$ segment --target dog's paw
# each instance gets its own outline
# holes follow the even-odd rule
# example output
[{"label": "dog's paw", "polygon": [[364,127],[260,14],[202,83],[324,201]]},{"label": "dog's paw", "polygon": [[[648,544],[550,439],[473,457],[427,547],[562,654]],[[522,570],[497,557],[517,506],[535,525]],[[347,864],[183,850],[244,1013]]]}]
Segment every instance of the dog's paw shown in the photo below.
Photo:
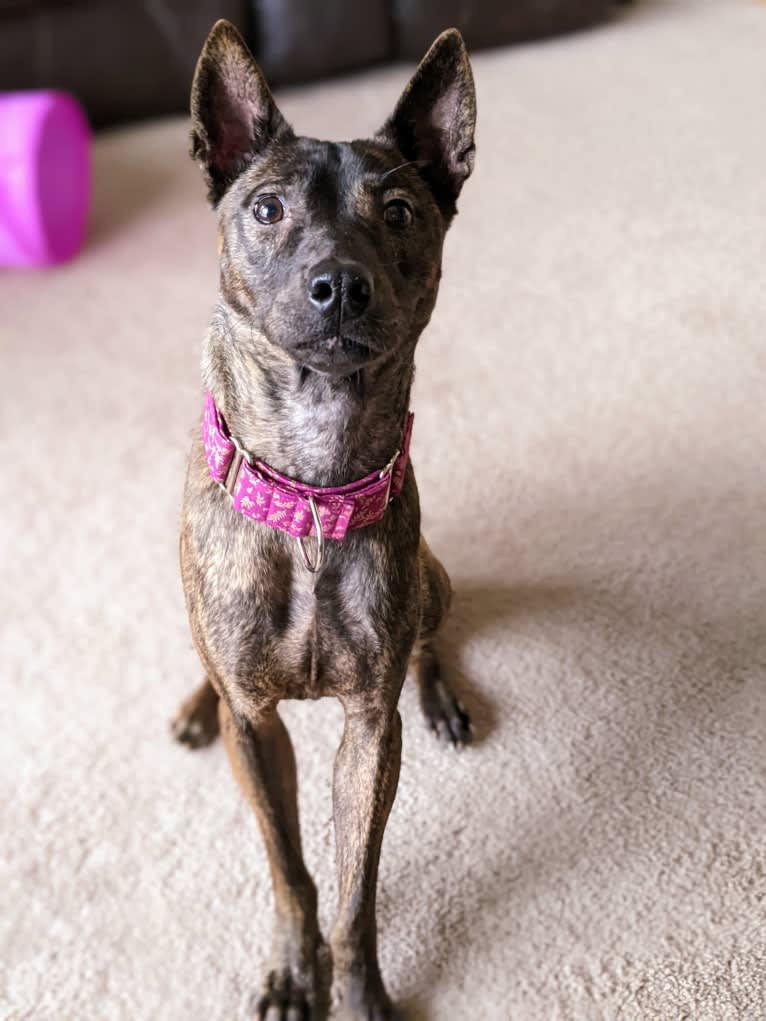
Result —
[{"label": "dog's paw", "polygon": [[332,1016],[335,1021],[404,1021],[404,1016],[392,1003],[385,989],[376,965],[357,971],[348,971],[342,970],[333,977],[332,1000]]},{"label": "dog's paw", "polygon": [[206,683],[180,706],[170,725],[171,734],[179,742],[194,750],[210,744],[219,735],[218,697],[214,690]]},{"label": "dog's paw", "polygon": [[339,1021],[404,1021],[404,1016],[392,1005],[382,1005],[374,1004],[361,1010],[361,1012],[347,1013],[342,1012],[333,1014],[333,1018]]},{"label": "dog's paw", "polygon": [[307,991],[289,970],[280,973],[271,972],[268,977],[265,990],[258,999],[255,1011],[255,1021],[318,1021],[318,1015],[312,1007]]},{"label": "dog's paw", "polygon": [[421,689],[421,706],[427,722],[432,731],[442,740],[456,747],[464,746],[471,741],[472,731],[470,718],[465,708],[441,677],[437,676]]},{"label": "dog's paw", "polygon": [[336,1004],[332,1016],[337,1021],[404,1021],[404,1017],[385,995],[381,997],[366,998],[363,1002],[354,1004],[340,1002]]}]

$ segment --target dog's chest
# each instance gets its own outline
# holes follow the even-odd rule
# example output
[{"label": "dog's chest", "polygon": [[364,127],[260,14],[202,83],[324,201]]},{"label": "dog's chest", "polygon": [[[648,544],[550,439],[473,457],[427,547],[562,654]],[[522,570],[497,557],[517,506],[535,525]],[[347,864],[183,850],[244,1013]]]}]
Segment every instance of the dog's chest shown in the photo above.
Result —
[{"label": "dog's chest", "polygon": [[306,571],[302,564],[295,567],[289,601],[284,613],[287,625],[281,639],[274,643],[270,653],[274,667],[281,673],[288,697],[315,698],[350,690],[369,672],[369,664],[385,640],[385,624],[381,625],[378,609],[381,594],[374,588],[365,588],[357,564],[344,564],[341,573],[321,576],[317,579]]},{"label": "dog's chest", "polygon": [[303,565],[295,541],[280,533],[266,532],[241,518],[243,526],[229,518],[227,540],[206,550],[226,548],[222,556],[200,550],[198,564],[202,573],[199,610],[208,660],[225,683],[232,701],[245,713],[269,702],[273,697],[307,699],[353,691],[369,672],[390,629],[385,614],[381,612],[385,597],[385,584],[372,576],[369,557],[361,556],[353,539],[345,549],[333,548],[321,576],[313,576]]}]

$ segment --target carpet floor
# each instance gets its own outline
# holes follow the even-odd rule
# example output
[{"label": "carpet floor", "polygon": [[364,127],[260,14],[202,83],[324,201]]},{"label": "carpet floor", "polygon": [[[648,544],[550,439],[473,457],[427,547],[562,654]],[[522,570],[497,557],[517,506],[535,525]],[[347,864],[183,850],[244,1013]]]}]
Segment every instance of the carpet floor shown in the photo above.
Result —
[{"label": "carpet floor", "polygon": [[[413,690],[405,689],[403,775],[382,851],[379,904],[381,962],[390,990],[411,1021],[758,1020],[766,1017],[766,228],[766,5],[748,0],[646,0],[603,28],[554,41],[476,55],[479,119],[477,167],[448,240],[440,304],[419,348],[413,452],[428,539],[451,573],[457,594],[443,640],[452,674],[476,720],[476,743],[460,755],[444,750],[425,729]],[[96,192],[90,241],[81,258],[54,272],[1,274],[0,337],[4,390],[0,406],[0,612],[2,649],[0,1019],[21,1021],[244,1021],[268,951],[271,899],[265,854],[219,744],[193,755],[168,740],[167,719],[200,676],[183,609],[176,544],[185,457],[200,410],[199,348],[217,286],[214,224],[180,118],[111,132],[95,142]],[[318,884],[325,932],[336,900],[330,778],[342,720],[337,703],[285,705],[298,756],[306,856]],[[300,131],[324,138],[366,135],[384,119],[406,79],[407,69],[392,68],[280,94],[281,106]]]}]

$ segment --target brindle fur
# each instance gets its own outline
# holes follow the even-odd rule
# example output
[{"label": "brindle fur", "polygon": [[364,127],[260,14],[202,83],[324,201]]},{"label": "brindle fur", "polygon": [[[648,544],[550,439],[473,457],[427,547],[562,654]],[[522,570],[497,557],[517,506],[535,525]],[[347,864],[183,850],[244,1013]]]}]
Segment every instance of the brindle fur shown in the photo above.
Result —
[{"label": "brindle fur", "polygon": [[[373,141],[334,144],[295,136],[277,109],[260,72],[233,26],[217,22],[200,56],[192,92],[193,154],[204,170],[212,203],[219,208],[220,292],[203,353],[203,384],[214,394],[231,431],[247,449],[289,476],[323,487],[351,482],[384,465],[399,446],[413,378],[415,345],[432,312],[438,288],[442,245],[463,182],[472,171],[475,104],[470,65],[458,32],[444,32],[428,53],[388,122]],[[296,541],[233,512],[228,497],[210,479],[201,440],[195,440],[188,467],[180,548],[183,581],[194,642],[205,670],[205,683],[181,708],[172,726],[177,739],[197,747],[213,739],[220,728],[235,777],[259,820],[269,859],[277,908],[272,957],[257,1014],[269,1021],[318,1018],[322,1012],[316,954],[321,944],[316,911],[316,890],[302,859],[297,807],[295,762],[289,736],[276,711],[280,699],[336,696],[345,709],[345,728],[335,764],[333,792],[340,902],[330,942],[335,993],[341,1017],[379,1021],[398,1017],[385,991],[377,961],[375,913],[376,876],[383,832],[397,787],[401,743],[398,699],[410,660],[420,686],[422,706],[433,728],[456,744],[468,739],[468,719],[442,679],[432,640],[449,605],[449,579],[421,536],[418,494],[411,465],[402,491],[381,522],[328,543],[325,562],[316,576],[305,570]],[[329,323],[306,298],[311,269],[331,258],[363,267],[375,290],[364,315]],[[287,214],[273,225],[258,224],[253,215],[254,198],[264,194],[280,195]],[[383,203],[402,196],[413,205],[414,221],[403,229],[383,221]]]}]

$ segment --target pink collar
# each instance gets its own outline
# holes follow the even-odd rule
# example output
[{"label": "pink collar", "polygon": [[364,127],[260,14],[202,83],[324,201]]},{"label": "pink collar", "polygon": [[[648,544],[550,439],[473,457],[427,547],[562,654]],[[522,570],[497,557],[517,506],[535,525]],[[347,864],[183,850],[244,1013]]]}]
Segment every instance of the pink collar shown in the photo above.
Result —
[{"label": "pink collar", "polygon": [[[318,570],[323,555],[324,539],[342,540],[349,528],[359,528],[378,522],[383,518],[390,500],[402,493],[414,416],[410,411],[406,419],[400,448],[382,470],[373,472],[361,480],[339,487],[319,487],[306,485],[282,475],[263,462],[254,458],[232,437],[211,393],[207,393],[202,430],[210,475],[232,498],[234,509],[248,517],[293,536],[300,541],[306,565],[310,570]],[[318,546],[316,562],[311,564],[302,541],[308,535],[317,536]]]}]

